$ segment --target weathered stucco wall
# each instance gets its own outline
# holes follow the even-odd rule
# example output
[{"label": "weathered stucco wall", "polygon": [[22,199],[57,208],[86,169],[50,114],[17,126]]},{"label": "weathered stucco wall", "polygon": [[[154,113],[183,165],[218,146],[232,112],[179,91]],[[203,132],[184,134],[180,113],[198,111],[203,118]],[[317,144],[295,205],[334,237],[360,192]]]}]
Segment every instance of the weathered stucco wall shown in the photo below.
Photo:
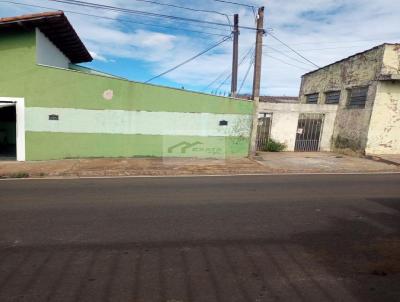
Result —
[{"label": "weathered stucco wall", "polygon": [[388,75],[400,75],[400,46],[399,44],[397,45],[386,45],[384,54],[383,59],[383,64],[382,68],[381,73],[383,76]]},{"label": "weathered stucco wall", "polygon": [[366,149],[366,154],[400,154],[400,82],[393,82],[390,81],[386,82],[380,82],[378,86],[377,93],[371,119],[368,136],[368,141]]},{"label": "weathered stucco wall", "polygon": [[[26,160],[39,160],[65,158],[92,157],[150,156],[240,157],[246,156],[248,152],[253,106],[251,102],[220,97],[157,86],[149,85],[98,75],[92,75],[82,72],[42,66],[36,64],[36,41],[34,32],[2,33],[0,41],[0,63],[6,72],[0,73],[0,96],[25,98],[27,127],[26,132]],[[56,115],[59,120],[49,120],[49,115]],[[223,127],[218,123],[223,120],[229,124]],[[170,122],[165,123],[164,116]]]},{"label": "weathered stucco wall", "polygon": [[296,135],[299,116],[302,113],[321,113],[325,115],[320,146],[320,151],[331,151],[331,140],[336,116],[337,106],[335,105],[296,104],[266,103],[260,103],[259,108],[259,113],[272,113],[271,137],[276,140],[287,145],[286,151],[294,151],[295,147]]},{"label": "weathered stucco wall", "polygon": [[[302,79],[302,83],[300,93],[300,102],[305,103],[307,94],[315,93],[319,93],[319,104],[325,104],[325,92],[340,90],[341,94],[333,135],[333,146],[337,150],[349,149],[356,152],[364,153],[368,138],[369,123],[376,93],[377,81],[382,69],[382,60],[385,48],[381,46],[366,52],[321,69],[313,73],[304,75]],[[367,101],[364,108],[349,108],[347,105],[349,89],[358,86],[369,86]]]}]

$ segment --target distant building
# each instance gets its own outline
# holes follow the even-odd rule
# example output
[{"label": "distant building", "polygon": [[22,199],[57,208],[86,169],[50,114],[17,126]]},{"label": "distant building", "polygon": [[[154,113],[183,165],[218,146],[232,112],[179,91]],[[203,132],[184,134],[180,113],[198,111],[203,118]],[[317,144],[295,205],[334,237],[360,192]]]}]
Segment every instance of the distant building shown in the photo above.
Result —
[{"label": "distant building", "polygon": [[260,98],[260,102],[271,103],[297,103],[299,102],[299,98],[298,97],[284,96],[261,96]]},{"label": "distant building", "polygon": [[300,103],[305,104],[322,104],[338,106],[332,137],[332,148],[339,150],[346,149],[361,153],[374,154],[391,154],[400,153],[400,44],[384,44],[311,72],[303,75],[300,93]]},{"label": "distant building", "polygon": [[[260,96],[260,102],[275,103],[298,103],[299,101],[299,97],[297,96]],[[237,97],[244,99],[251,100],[251,95],[241,95]]]},{"label": "distant building", "polygon": [[383,44],[306,74],[302,76],[299,103],[261,102],[259,108],[259,126],[258,149],[262,150],[265,146],[266,136],[286,144],[288,151],[330,151],[353,152],[363,154],[400,154],[400,44]]}]

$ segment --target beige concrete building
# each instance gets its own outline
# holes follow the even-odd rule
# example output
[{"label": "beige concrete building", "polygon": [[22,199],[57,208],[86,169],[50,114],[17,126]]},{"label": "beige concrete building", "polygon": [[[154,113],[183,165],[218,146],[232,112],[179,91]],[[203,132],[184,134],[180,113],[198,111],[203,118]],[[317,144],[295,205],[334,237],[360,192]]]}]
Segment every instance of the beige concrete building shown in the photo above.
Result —
[{"label": "beige concrete building", "polygon": [[265,145],[265,141],[269,138],[286,145],[286,151],[331,151],[331,138],[336,117],[337,106],[323,105],[324,104],[317,105],[294,103],[260,102],[259,109],[259,129],[260,134],[264,134],[262,139],[259,135],[258,142],[258,150],[262,152]]},{"label": "beige concrete building", "polygon": [[384,44],[368,50],[304,75],[303,74],[300,92],[300,103],[317,106],[337,106],[337,111],[332,132],[323,134],[331,137],[330,149],[343,151],[350,150],[358,153],[375,154],[400,154],[400,44]]},{"label": "beige concrete building", "polygon": [[266,143],[272,139],[286,145],[286,151],[330,151],[353,152],[363,154],[400,154],[400,44],[383,44],[306,74],[302,76],[302,81],[298,100],[292,97],[262,97],[259,109],[259,119],[257,145],[259,151],[265,150]]}]

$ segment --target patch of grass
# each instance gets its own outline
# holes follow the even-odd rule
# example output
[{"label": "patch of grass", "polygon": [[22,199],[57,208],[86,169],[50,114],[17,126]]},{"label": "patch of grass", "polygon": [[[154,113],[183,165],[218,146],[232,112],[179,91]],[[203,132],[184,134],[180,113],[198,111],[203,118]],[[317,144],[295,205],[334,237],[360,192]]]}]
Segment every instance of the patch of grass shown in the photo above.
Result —
[{"label": "patch of grass", "polygon": [[18,172],[9,176],[11,177],[9,178],[29,178],[30,174],[29,176],[29,173],[25,172]]},{"label": "patch of grass", "polygon": [[287,145],[274,140],[275,139],[269,139],[266,145],[265,146],[265,151],[272,152],[279,152],[284,151],[287,147]]}]

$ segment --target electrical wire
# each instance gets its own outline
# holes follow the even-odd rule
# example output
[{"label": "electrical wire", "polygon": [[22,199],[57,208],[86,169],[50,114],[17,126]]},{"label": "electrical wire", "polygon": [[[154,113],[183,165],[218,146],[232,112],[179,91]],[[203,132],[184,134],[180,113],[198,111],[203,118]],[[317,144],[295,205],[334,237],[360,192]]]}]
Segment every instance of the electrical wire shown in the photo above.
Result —
[{"label": "electrical wire", "polygon": [[[355,46],[351,46],[335,47],[322,48],[306,49],[302,49],[299,51],[308,52],[324,50],[329,50],[346,49],[355,48],[359,48],[362,46],[358,45],[359,46],[353,45]],[[286,52],[286,51],[282,51],[282,52]],[[287,51],[287,52],[291,52],[289,51]]]},{"label": "electrical wire", "polygon": [[257,14],[255,6],[247,4],[230,1],[224,0],[213,0],[216,2],[226,3],[229,4],[241,6],[248,8],[251,8],[253,14],[256,20],[257,18]]},{"label": "electrical wire", "polygon": [[[253,47],[252,46],[249,50],[241,60],[238,64],[238,67],[242,65],[249,56],[251,52],[253,49]],[[229,79],[232,78],[232,72],[223,80],[225,81],[222,81],[216,89],[217,92],[222,86],[224,86]]]},{"label": "electrical wire", "polygon": [[[226,74],[226,73],[230,73],[228,74],[228,78],[223,81],[226,81],[231,76],[232,72],[231,68],[230,68],[226,70],[219,75],[218,75],[216,79],[215,79],[204,88],[203,87],[202,91],[206,91],[209,88],[213,86],[216,82],[220,80],[220,78]],[[252,51],[253,47],[250,47],[250,48],[246,53],[238,64],[239,67],[242,63],[243,63],[250,53]]]},{"label": "electrical wire", "polygon": [[[392,38],[381,38],[383,37],[372,39],[357,40],[339,41],[341,40],[337,41],[317,42],[309,42],[295,43],[291,43],[291,46],[296,45],[310,45],[319,44],[317,45],[326,44],[343,44],[360,43],[365,42],[382,41],[386,39],[393,39],[398,40],[399,36],[398,34],[395,36],[390,37]],[[279,46],[277,45],[272,45],[275,46]]]},{"label": "electrical wire", "polygon": [[232,77],[232,73],[231,73],[224,79],[225,80],[221,82],[219,86],[215,89],[216,92],[220,90],[221,87],[225,85],[228,80]]},{"label": "electrical wire", "polygon": [[227,14],[212,10],[199,9],[181,6],[179,5],[167,3],[163,3],[151,0],[133,0],[139,2],[143,2],[153,4],[170,7],[181,9],[198,12],[211,13],[217,14],[223,16],[227,18],[228,24],[230,24],[232,28],[231,22],[229,16]]},{"label": "electrical wire", "polygon": [[215,0],[213,1],[220,2],[230,4],[241,6],[242,6],[250,8],[254,8],[254,6],[252,5],[241,3],[231,1],[223,0]]},{"label": "electrical wire", "polygon": [[302,61],[286,54],[283,52],[270,46],[266,45],[264,45],[268,48],[279,54],[284,56],[299,63],[306,65],[309,64],[310,66],[310,63]]},{"label": "electrical wire", "polygon": [[[225,34],[215,33],[204,31],[200,31],[188,29],[169,26],[155,24],[135,21],[118,18],[114,18],[103,16],[93,14],[83,13],[74,11],[66,10],[62,10],[65,12],[73,14],[86,16],[104,19],[107,20],[122,22],[127,23],[143,25],[153,27],[163,28],[176,30],[178,31],[198,33],[213,36],[211,35],[224,37],[227,35]],[[7,3],[19,5],[32,7],[53,10],[60,10],[57,8],[49,7],[30,4],[20,3],[12,1],[0,1],[0,3]],[[215,28],[213,28],[219,30],[221,29]]]},{"label": "electrical wire", "polygon": [[[140,15],[150,17],[156,17],[169,19],[174,20],[178,20],[197,23],[207,24],[225,27],[231,27],[231,25],[223,23],[216,22],[183,17],[168,15],[138,10],[129,9],[113,6],[100,4],[89,2],[74,0],[48,0],[48,1],[61,3],[74,5],[84,7],[94,8],[101,9],[118,12],[121,12],[129,14]],[[257,28],[245,26],[239,26],[243,29],[253,30],[257,30]]]},{"label": "electrical wire", "polygon": [[280,62],[287,65],[301,69],[309,71],[311,69],[306,69],[306,68],[295,65],[287,62],[281,59],[275,57],[268,54],[263,53],[265,54],[264,55]]},{"label": "electrical wire", "polygon": [[226,37],[217,43],[206,49],[194,56],[175,66],[158,75],[155,76],[143,83],[148,83],[171,72],[188,63],[199,57],[213,49],[217,47],[228,40],[231,39],[231,36],[226,36]]},{"label": "electrical wire", "polygon": [[[246,82],[251,69],[254,64],[254,55],[253,56],[251,60],[247,70],[245,76],[242,81],[242,82],[238,91],[238,93],[239,95],[245,83]],[[252,53],[254,54],[254,52]]]},{"label": "electrical wire", "polygon": [[320,68],[320,66],[319,66],[301,54],[286,43],[281,40],[274,35],[270,32],[267,34],[272,37],[272,38],[276,40],[285,46],[299,56],[313,65],[318,68]]},{"label": "electrical wire", "polygon": [[230,76],[231,72],[231,68],[229,68],[225,70],[214,79],[214,80],[201,90],[201,91],[205,92],[203,91],[209,90],[207,89],[213,86],[211,85],[213,85],[223,77],[227,72]]}]

